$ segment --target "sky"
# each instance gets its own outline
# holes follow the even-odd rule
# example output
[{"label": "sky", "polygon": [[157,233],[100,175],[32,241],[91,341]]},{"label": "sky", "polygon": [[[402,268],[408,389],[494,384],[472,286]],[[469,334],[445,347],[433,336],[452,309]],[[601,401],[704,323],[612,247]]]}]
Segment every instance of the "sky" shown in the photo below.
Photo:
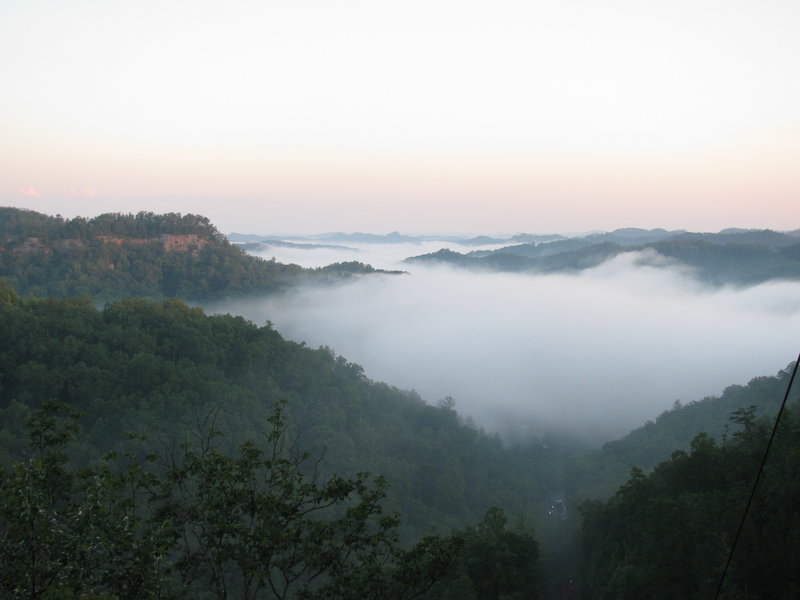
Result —
[{"label": "sky", "polygon": [[143,210],[201,213],[227,233],[316,233],[326,231],[515,233],[577,231],[635,226],[715,231],[728,226],[797,229],[800,182],[800,82],[798,75],[800,4],[793,0],[588,1],[584,0],[291,0],[136,0],[0,0],[0,203],[68,217]]}]

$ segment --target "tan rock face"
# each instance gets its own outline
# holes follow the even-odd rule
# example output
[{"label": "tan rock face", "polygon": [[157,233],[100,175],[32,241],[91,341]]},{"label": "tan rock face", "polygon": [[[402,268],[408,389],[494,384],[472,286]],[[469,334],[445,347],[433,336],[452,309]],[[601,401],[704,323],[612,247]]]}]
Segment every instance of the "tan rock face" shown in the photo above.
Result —
[{"label": "tan rock face", "polygon": [[[118,246],[127,245],[134,246],[155,243],[160,243],[166,252],[190,252],[195,253],[207,245],[208,240],[196,234],[163,234],[156,238],[133,238],[109,236],[104,235],[94,238],[104,243]],[[68,239],[60,240],[51,245],[44,242],[38,237],[29,237],[11,250],[15,254],[50,254],[54,247],[64,250],[85,246],[84,242],[79,239]],[[0,251],[5,251],[4,247],[0,246]]]},{"label": "tan rock face", "polygon": [[201,237],[197,234],[166,234],[159,236],[162,243],[165,251],[186,252],[199,250],[207,244],[207,240]]}]

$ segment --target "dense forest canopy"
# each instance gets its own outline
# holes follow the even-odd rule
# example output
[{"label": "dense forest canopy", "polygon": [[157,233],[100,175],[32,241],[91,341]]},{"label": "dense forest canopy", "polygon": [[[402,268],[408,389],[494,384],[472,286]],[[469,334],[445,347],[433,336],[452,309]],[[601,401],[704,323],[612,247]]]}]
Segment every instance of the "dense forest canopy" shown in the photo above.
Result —
[{"label": "dense forest canopy", "polygon": [[397,516],[384,514],[380,504],[386,483],[361,472],[350,479],[334,476],[323,482],[298,470],[310,455],[287,452],[285,422],[279,403],[269,418],[270,429],[261,445],[246,441],[234,456],[221,452],[214,440],[220,434],[212,427],[195,430],[197,438],[159,456],[152,453],[142,460],[129,451],[121,461],[113,452],[97,463],[77,469],[68,461],[65,451],[79,429],[75,412],[60,420],[63,405],[50,401],[29,420],[32,458],[0,469],[0,590],[5,598],[209,598],[299,598],[406,599],[426,597],[433,586],[448,576],[459,556],[474,553],[460,535],[428,536],[407,551],[397,546]]},{"label": "dense forest canopy", "polygon": [[[800,430],[796,406],[784,413],[768,460],[734,551],[731,555],[750,492],[760,468],[772,423],[757,420],[751,410],[739,410],[733,417],[744,427],[719,444],[703,432],[692,439],[690,451],[677,451],[648,475],[634,468],[630,478],[608,502],[588,502],[582,505],[586,586],[595,598],[712,598],[720,588],[724,598],[796,598],[800,592],[800,563],[797,552],[800,527]],[[725,579],[721,579],[730,556],[731,561]]]},{"label": "dense forest canopy", "polygon": [[[325,349],[313,349],[285,340],[270,326],[257,327],[241,318],[227,315],[210,316],[175,299],[159,302],[124,300],[99,309],[85,299],[21,299],[7,284],[0,287],[0,336],[13,342],[0,350],[0,453],[8,469],[29,456],[24,423],[35,415],[41,403],[55,400],[81,411],[82,435],[68,447],[72,465],[92,465],[109,449],[121,455],[129,450],[128,431],[148,434],[138,445],[137,455],[161,451],[166,440],[182,440],[187,427],[199,427],[211,415],[221,433],[219,451],[234,456],[240,443],[264,437],[275,402],[286,403],[287,426],[300,451],[325,452],[313,469],[322,480],[339,476],[350,478],[365,470],[385,476],[390,485],[380,505],[390,514],[397,509],[402,516],[397,531],[406,544],[428,532],[460,531],[464,546],[485,557],[500,551],[496,544],[517,545],[517,536],[530,540],[513,552],[533,568],[515,571],[525,586],[542,586],[537,576],[532,581],[521,575],[539,572],[537,554],[524,558],[524,549],[535,550],[529,526],[515,524],[509,533],[497,533],[488,548],[471,528],[493,506],[515,519],[527,518],[543,544],[542,555],[553,590],[564,577],[579,579],[576,550],[567,541],[578,526],[576,503],[582,498],[606,498],[624,479],[631,466],[651,466],[659,455],[675,450],[700,413],[730,440],[748,423],[735,423],[725,432],[726,408],[741,403],[758,404],[760,411],[775,411],[774,392],[787,382],[788,371],[728,389],[722,396],[674,408],[644,427],[652,448],[643,454],[635,435],[593,451],[571,447],[555,437],[508,445],[462,421],[449,398],[434,408],[416,396],[367,379],[361,368]],[[472,577],[486,566],[481,559],[465,557],[452,567],[453,589],[477,589]],[[563,503],[565,519],[548,511],[556,497]],[[497,598],[488,590],[481,598]]]},{"label": "dense forest canopy", "polygon": [[25,444],[24,423],[43,401],[57,400],[83,413],[81,423],[86,435],[72,450],[74,458],[84,461],[125,444],[127,431],[149,434],[152,443],[181,436],[184,428],[214,411],[218,427],[237,442],[260,437],[274,403],[286,401],[290,426],[306,450],[325,450],[325,459],[318,466],[322,475],[355,473],[364,470],[382,474],[393,484],[389,504],[406,514],[406,528],[419,534],[436,524],[442,528],[474,523],[494,503],[518,515],[542,500],[541,480],[526,476],[525,460],[510,461],[500,439],[465,423],[447,401],[435,408],[415,395],[366,378],[361,368],[325,349],[313,349],[285,340],[269,325],[258,327],[241,318],[227,315],[210,316],[175,299],[156,303],[128,298],[99,310],[85,299],[19,299],[6,285],[0,310],[0,336],[14,342],[0,349],[0,456],[17,458]]},{"label": "dense forest canopy", "polygon": [[156,299],[175,297],[196,301],[203,301],[275,292],[287,286],[306,281],[336,281],[364,273],[375,273],[375,269],[357,262],[331,265],[323,269],[303,269],[297,265],[283,264],[249,255],[231,243],[205,217],[194,215],[141,213],[135,214],[104,214],[91,219],[53,217],[31,211],[0,206],[0,274],[19,294],[45,297],[90,296],[95,302],[102,303],[132,296]]},{"label": "dense forest canopy", "polygon": [[[325,348],[311,348],[284,339],[269,323],[259,326],[233,315],[209,315],[177,298],[202,300],[273,291],[305,280],[328,281],[376,272],[368,265],[351,261],[313,270],[253,258],[228,242],[205,218],[193,215],[111,214],[70,220],[16,209],[0,208],[0,434],[0,592],[4,597],[99,600],[127,597],[178,598],[434,598],[453,599],[681,597],[706,598],[713,594],[793,366],[705,399],[676,405],[621,439],[590,449],[552,431],[510,441],[483,431],[457,413],[457,400],[448,397],[431,406],[415,393],[370,380],[361,367]],[[522,250],[466,255],[442,251],[437,258],[469,264],[476,259],[527,270],[535,259],[556,268],[581,268],[626,249],[652,250],[707,270],[708,280],[752,282],[761,277],[793,277],[798,246],[791,236],[769,232],[729,231],[724,245],[712,237],[662,231],[621,230],[609,236],[521,244]],[[796,548],[800,534],[800,444],[796,385],[763,474],[763,481],[723,588],[727,598],[792,598],[800,593]]]},{"label": "dense forest canopy", "polygon": [[[263,458],[247,440],[278,439],[297,456],[312,451],[319,459],[286,463],[302,480],[327,481],[323,488],[299,487],[302,501],[325,507],[330,499],[351,508],[336,520],[309,521],[306,511],[296,521],[304,537],[284,550],[291,557],[301,547],[302,572],[321,568],[326,574],[319,596],[304,596],[305,575],[278,597],[406,597],[428,579],[432,598],[444,597],[451,580],[481,599],[495,597],[497,590],[537,592],[541,586],[537,543],[525,526],[507,526],[504,510],[491,504],[497,500],[518,515],[538,494],[534,481],[509,468],[501,441],[461,422],[449,402],[432,408],[415,395],[366,380],[361,368],[324,349],[314,350],[285,340],[269,326],[258,327],[236,316],[210,316],[179,301],[124,300],[99,310],[86,299],[20,299],[7,284],[0,284],[0,336],[13,341],[0,352],[0,461],[4,501],[0,513],[0,542],[8,559],[0,570],[0,585],[14,597],[38,597],[36,591],[58,589],[66,599],[79,591],[146,589],[157,597],[179,597],[188,588],[204,597],[227,597],[223,589],[251,589],[255,598],[264,592],[241,557],[252,550],[251,563],[277,548],[251,547],[274,519],[261,509],[262,528],[240,532],[214,502],[239,510],[228,476],[244,468],[242,477],[251,482],[255,471],[275,469],[279,457]],[[150,469],[142,458],[173,449],[165,461],[174,461],[175,448],[185,439],[201,441],[180,451],[184,471]],[[519,556],[504,575],[486,579],[481,556]],[[77,409],[71,430],[41,411],[41,406]],[[196,533],[204,518],[227,530],[218,544]],[[357,554],[324,552],[313,544],[334,544],[342,534]],[[80,552],[80,541],[87,531],[102,530],[91,556]],[[215,496],[185,496],[186,480],[196,487],[211,476],[215,486],[203,493]],[[26,522],[25,498],[34,498],[45,521]],[[114,521],[131,510],[138,526],[121,532]],[[408,542],[433,529],[455,532],[449,537],[427,537],[410,549]],[[371,484],[366,469],[397,481],[386,493],[382,477]],[[292,579],[295,562],[279,564],[277,577]],[[188,567],[212,543],[216,558]],[[36,564],[19,563],[35,547],[41,558]],[[134,463],[99,460],[110,451]],[[492,516],[484,528],[468,528],[485,514]],[[33,446],[28,444],[25,423],[33,423]],[[127,432],[146,436],[133,445]],[[184,529],[198,538],[184,543]],[[281,502],[292,480],[282,483]],[[164,514],[178,512],[165,527]],[[40,580],[52,572],[52,586]],[[391,515],[399,508],[404,520]]]}]

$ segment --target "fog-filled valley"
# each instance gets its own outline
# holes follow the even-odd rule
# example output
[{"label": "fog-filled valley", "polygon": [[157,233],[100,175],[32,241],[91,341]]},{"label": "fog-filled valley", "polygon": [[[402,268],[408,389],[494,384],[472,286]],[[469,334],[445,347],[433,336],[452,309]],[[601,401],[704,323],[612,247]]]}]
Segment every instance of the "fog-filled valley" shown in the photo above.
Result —
[{"label": "fog-filled valley", "polygon": [[[800,321],[800,248],[796,232],[733,230],[712,234],[630,229],[572,239],[524,234],[510,238],[442,239],[355,234],[264,241],[260,236],[224,235],[204,216],[144,212],[72,219],[0,207],[0,338],[9,342],[0,346],[0,596],[7,597],[309,598],[480,600],[515,598],[709,597],[728,554],[732,556],[732,590],[761,589],[767,599],[800,582],[789,549],[800,534],[796,363],[792,364]],[[745,550],[733,556],[733,538],[754,473],[764,473]],[[776,414],[782,414],[771,461],[762,462]]]},{"label": "fog-filled valley", "polygon": [[0,600],[786,600],[800,598],[800,81],[800,2],[592,2],[412,0],[408,2],[200,0],[0,2],[0,259]]},{"label": "fog-filled valley", "polygon": [[314,268],[338,261],[358,261],[389,270],[401,269],[407,274],[364,277],[341,285],[306,285],[278,295],[212,305],[209,310],[243,315],[260,325],[270,320],[284,337],[313,346],[324,346],[363,366],[368,377],[406,389],[414,389],[429,403],[451,396],[459,413],[473,417],[479,425],[513,439],[540,435],[546,430],[569,432],[593,444],[620,436],[671,407],[676,400],[687,403],[720,393],[729,384],[744,384],[753,377],[775,373],[793,359],[800,325],[800,282],[778,280],[747,287],[711,286],[699,281],[691,269],[648,250],[623,253],[594,268],[567,274],[496,273],[401,261],[446,247],[459,252],[497,248],[431,240],[415,243],[384,244],[344,242],[342,246],[275,245],[257,250],[260,256]]}]

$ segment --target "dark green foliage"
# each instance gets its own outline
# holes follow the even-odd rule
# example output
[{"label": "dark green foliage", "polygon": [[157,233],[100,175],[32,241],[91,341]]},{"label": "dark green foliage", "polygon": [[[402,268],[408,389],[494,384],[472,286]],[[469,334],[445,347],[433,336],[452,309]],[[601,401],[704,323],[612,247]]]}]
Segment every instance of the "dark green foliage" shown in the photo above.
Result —
[{"label": "dark green foliage", "polygon": [[140,498],[146,481],[135,467],[121,472],[112,469],[112,460],[104,460],[91,467],[74,469],[67,463],[66,450],[78,428],[74,415],[65,424],[52,413],[60,406],[56,403],[48,403],[30,420],[31,448],[33,452],[29,458],[0,468],[0,596],[11,599],[22,598],[68,599],[77,598],[159,598],[169,575],[165,562],[172,537],[165,524],[154,521],[143,522],[142,517],[147,508]]},{"label": "dark green foliage", "polygon": [[[713,598],[768,439],[769,422],[756,420],[752,409],[737,410],[732,419],[742,427],[721,446],[706,434],[696,435],[689,452],[679,451],[648,475],[635,468],[629,481],[607,502],[588,502],[582,505],[586,572],[586,591],[591,598]],[[795,598],[800,592],[800,564],[796,550],[800,532],[800,430],[795,409],[784,413],[781,426],[723,589],[725,598]]]},{"label": "dark green foliage", "polygon": [[793,366],[789,365],[774,376],[762,376],[754,378],[745,385],[733,385],[726,388],[722,394],[683,404],[677,400],[671,409],[665,411],[653,421],[649,421],[620,439],[607,442],[599,449],[574,454],[564,467],[565,479],[562,489],[567,489],[570,496],[581,495],[585,498],[607,498],[627,479],[631,468],[635,466],[649,471],[677,450],[689,451],[694,436],[700,431],[705,432],[719,444],[731,438],[743,427],[742,421],[730,419],[731,414],[743,407],[751,406],[756,417],[775,415],[788,384]]},{"label": "dark green foliage", "polygon": [[46,297],[88,296],[99,304],[132,296],[156,299],[175,297],[200,301],[274,292],[286,286],[309,280],[327,282],[377,272],[371,266],[356,262],[331,265],[320,270],[307,269],[251,256],[229,242],[205,217],[193,215],[141,213],[135,214],[104,214],[92,219],[51,217],[31,211],[0,207],[0,274],[19,294]]},{"label": "dark green foliage", "polygon": [[305,476],[298,467],[309,455],[293,455],[286,446],[285,421],[280,404],[274,409],[264,444],[244,443],[234,457],[221,452],[214,441],[218,433],[213,428],[195,432],[196,440],[164,455],[159,463],[154,455],[140,461],[130,452],[123,461],[110,454],[96,466],[76,470],[68,464],[65,450],[77,430],[76,414],[64,422],[53,415],[61,406],[50,402],[29,422],[33,455],[0,471],[0,596],[11,599],[213,598],[408,599],[422,596],[440,578],[447,574],[461,547],[457,538],[428,537],[410,550],[399,550],[396,532],[398,517],[382,513],[385,483],[361,473],[352,478],[334,477],[325,482]]},{"label": "dark green foliage", "polygon": [[[4,277],[19,294],[44,297],[89,296],[96,302],[102,303],[130,296],[153,298],[179,297],[200,300],[274,291],[289,279],[303,274],[303,269],[295,265],[285,265],[252,257],[229,243],[204,217],[193,215],[139,213],[135,215],[105,214],[89,220],[80,217],[68,220],[10,208],[0,208],[0,277]],[[169,236],[184,236],[183,243],[175,247],[168,245]]]},{"label": "dark green foliage", "polygon": [[317,469],[322,478],[368,471],[385,475],[394,485],[386,506],[407,515],[400,529],[404,540],[415,539],[436,526],[445,531],[476,522],[493,503],[516,515],[524,511],[535,513],[541,498],[544,463],[531,464],[525,453],[508,451],[496,436],[489,436],[463,422],[450,404],[429,406],[416,395],[367,380],[361,368],[325,349],[312,349],[285,340],[269,326],[258,327],[241,318],[227,315],[210,316],[175,299],[155,303],[139,299],[122,300],[98,311],[87,299],[22,300],[0,287],[0,338],[8,342],[0,347],[0,462],[19,458],[25,446],[24,421],[44,402],[54,399],[80,409],[86,436],[71,448],[70,457],[82,464],[109,450],[123,451],[128,431],[147,432],[149,451],[159,451],[159,439],[171,439],[212,411],[218,411],[217,427],[226,433],[222,448],[231,453],[242,441],[262,436],[272,404],[287,400],[291,431],[299,435],[304,450],[326,452]]},{"label": "dark green foliage", "polygon": [[496,507],[490,507],[476,528],[469,528],[456,534],[463,542],[463,549],[452,575],[437,585],[437,598],[444,600],[527,600],[541,597],[541,569],[538,545],[528,527],[507,528],[507,518],[504,512]]},{"label": "dark green foliage", "polygon": [[382,272],[382,273],[397,274],[402,274],[402,271],[388,271],[376,269],[370,265],[357,261],[349,261],[345,262],[339,262],[315,269],[315,271],[325,273],[348,274],[368,274]]}]

